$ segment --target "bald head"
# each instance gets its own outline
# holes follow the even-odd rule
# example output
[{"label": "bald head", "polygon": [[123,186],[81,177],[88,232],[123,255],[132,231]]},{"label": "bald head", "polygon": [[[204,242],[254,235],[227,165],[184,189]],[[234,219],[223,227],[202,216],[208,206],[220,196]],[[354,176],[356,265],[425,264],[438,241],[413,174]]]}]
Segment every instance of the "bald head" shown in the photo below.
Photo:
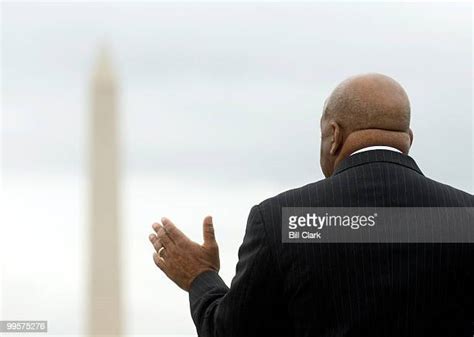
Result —
[{"label": "bald head", "polygon": [[410,105],[408,97],[401,85],[391,78],[381,74],[364,74],[351,77],[345,80],[336,87],[326,102],[323,114],[339,123],[346,133],[358,130],[371,129],[378,129],[396,131],[408,131],[410,122]]},{"label": "bald head", "polygon": [[407,154],[413,139],[413,134],[410,128],[410,105],[408,97],[401,85],[391,78],[381,74],[365,74],[351,77],[345,80],[335,88],[326,102],[321,120],[321,167],[325,176],[330,176],[333,172],[338,163],[355,151],[369,146],[382,145],[394,147]]}]

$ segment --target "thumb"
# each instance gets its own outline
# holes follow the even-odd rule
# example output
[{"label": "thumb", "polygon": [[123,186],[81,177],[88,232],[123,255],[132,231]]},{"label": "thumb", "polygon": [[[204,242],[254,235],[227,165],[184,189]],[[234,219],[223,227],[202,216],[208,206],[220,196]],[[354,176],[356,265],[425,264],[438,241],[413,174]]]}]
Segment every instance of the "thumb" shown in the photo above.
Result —
[{"label": "thumb", "polygon": [[204,245],[215,245],[216,243],[214,230],[212,217],[210,216],[206,216],[203,221],[203,231]]}]

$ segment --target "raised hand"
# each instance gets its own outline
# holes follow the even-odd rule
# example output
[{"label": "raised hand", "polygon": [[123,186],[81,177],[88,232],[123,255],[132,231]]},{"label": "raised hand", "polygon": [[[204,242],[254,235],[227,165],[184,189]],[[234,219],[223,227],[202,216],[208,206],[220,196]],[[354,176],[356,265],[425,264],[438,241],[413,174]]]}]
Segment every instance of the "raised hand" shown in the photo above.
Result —
[{"label": "raised hand", "polygon": [[153,256],[155,264],[172,280],[181,288],[188,291],[192,282],[197,276],[203,272],[212,270],[218,272],[220,267],[219,254],[218,246],[215,237],[213,224],[211,216],[206,216],[203,221],[203,231],[204,243],[201,245],[192,241],[182,232],[167,218],[162,218],[160,223],[154,223],[152,226],[156,233],[148,236],[155,249]]}]

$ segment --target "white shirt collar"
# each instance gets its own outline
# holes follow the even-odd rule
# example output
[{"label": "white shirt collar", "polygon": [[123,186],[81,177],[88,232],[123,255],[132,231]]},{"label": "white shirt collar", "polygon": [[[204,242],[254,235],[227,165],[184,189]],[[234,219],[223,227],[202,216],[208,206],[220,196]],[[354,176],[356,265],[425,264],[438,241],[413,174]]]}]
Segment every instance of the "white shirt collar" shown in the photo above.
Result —
[{"label": "white shirt collar", "polygon": [[392,151],[400,153],[402,153],[401,151],[393,147],[387,146],[370,146],[358,150],[354,152],[349,156],[351,156],[358,153],[374,150],[385,150]]}]

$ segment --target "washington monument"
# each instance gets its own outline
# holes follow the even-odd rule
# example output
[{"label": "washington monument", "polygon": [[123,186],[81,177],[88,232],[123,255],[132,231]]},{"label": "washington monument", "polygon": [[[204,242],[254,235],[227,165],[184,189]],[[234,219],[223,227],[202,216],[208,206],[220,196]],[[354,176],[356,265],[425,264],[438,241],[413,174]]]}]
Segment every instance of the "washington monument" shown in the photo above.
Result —
[{"label": "washington monument", "polygon": [[89,150],[89,199],[90,203],[89,254],[89,288],[87,314],[88,318],[87,333],[92,336],[109,335],[117,336],[121,334],[121,295],[120,255],[119,244],[120,237],[119,204],[119,167],[117,103],[117,93],[116,78],[106,49],[102,47],[92,76],[91,91]]}]

